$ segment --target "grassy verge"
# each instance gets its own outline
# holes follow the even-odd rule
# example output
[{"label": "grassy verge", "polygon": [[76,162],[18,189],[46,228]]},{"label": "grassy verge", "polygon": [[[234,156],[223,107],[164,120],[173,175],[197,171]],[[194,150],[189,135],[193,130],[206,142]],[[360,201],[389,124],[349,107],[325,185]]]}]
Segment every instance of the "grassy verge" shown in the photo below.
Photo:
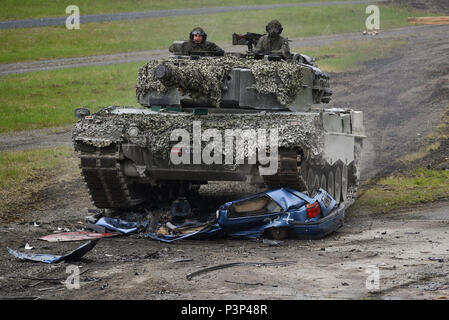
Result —
[{"label": "grassy verge", "polygon": [[[225,6],[251,5],[270,4],[276,4],[280,2],[276,0],[246,0],[243,4],[241,0],[163,0],[117,0],[113,1],[109,0],[75,0],[77,1],[69,0],[22,0],[19,2],[16,0],[2,0],[2,10],[0,13],[0,20],[6,20],[49,17],[62,16],[66,15],[65,8],[70,5],[78,5],[81,14],[97,14],[157,10],[161,10],[185,8],[195,8]],[[334,0],[283,0],[282,3],[324,2]]]},{"label": "grassy verge", "polygon": [[449,171],[445,170],[435,170],[419,168],[409,173],[400,174],[384,178],[371,186],[368,181],[361,189],[361,195],[357,200],[350,211],[356,213],[362,211],[367,214],[372,214],[385,213],[408,207],[414,205],[449,198]]},{"label": "grassy verge", "polygon": [[408,154],[399,159],[402,162],[407,165],[408,164],[421,161],[426,158],[431,157],[432,152],[441,152],[441,148],[445,145],[444,141],[449,141],[449,104],[446,109],[446,113],[441,117],[441,121],[435,128],[435,129],[422,139],[422,144],[421,148],[417,151],[413,153]]},{"label": "grassy verge", "polygon": [[297,48],[293,48],[292,52],[300,52],[316,58],[317,63],[322,70],[329,72],[343,72],[360,70],[363,66],[363,62],[375,59],[385,58],[391,55],[396,49],[408,43],[404,40],[395,40],[373,39],[358,41],[338,41],[330,45],[315,47]]},{"label": "grassy verge", "polygon": [[44,190],[50,185],[68,179],[69,176],[79,176],[79,172],[77,164],[77,160],[74,155],[71,147],[59,147],[55,148],[49,148],[26,151],[9,151],[0,153],[0,220],[4,221],[14,219],[20,218],[20,215],[34,209],[39,202],[45,200],[46,196]]},{"label": "grassy verge", "polygon": [[[173,17],[102,23],[93,23],[81,25],[80,30],[68,30],[61,26],[49,27],[0,30],[0,36],[3,44],[0,48],[0,63],[79,56],[168,48],[172,41],[186,38],[193,27],[199,25],[203,26],[208,33],[208,39],[215,42],[230,44],[232,32],[263,32],[267,22],[275,18],[279,19],[284,27],[284,34],[290,38],[332,34],[365,30],[366,6],[358,5],[301,8],[281,8],[281,9],[213,14],[197,16]],[[407,17],[423,15],[422,11],[412,10],[404,7],[385,5],[380,5],[381,19],[381,28],[385,30],[407,25]]]},{"label": "grassy verge", "polygon": [[93,112],[109,105],[136,105],[135,88],[138,68],[144,63],[129,63],[119,65],[66,69],[44,72],[38,72],[5,76],[0,78],[0,132],[32,129],[58,126],[75,122],[73,111],[76,107],[89,106]]},{"label": "grassy verge", "polygon": [[381,179],[378,181],[366,181],[361,188],[360,196],[351,208],[351,212],[357,213],[362,212],[370,214],[374,214],[388,212],[412,206],[417,204],[444,199],[449,199],[449,160],[447,156],[449,152],[449,105],[441,118],[440,122],[433,131],[423,138],[421,149],[417,152],[406,155],[399,160],[407,170],[402,173],[398,173]]}]

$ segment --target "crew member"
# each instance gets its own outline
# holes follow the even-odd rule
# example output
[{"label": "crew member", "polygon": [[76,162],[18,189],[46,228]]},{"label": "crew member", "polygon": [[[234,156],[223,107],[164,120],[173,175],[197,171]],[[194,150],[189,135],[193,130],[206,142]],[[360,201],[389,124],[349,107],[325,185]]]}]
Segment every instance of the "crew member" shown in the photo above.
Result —
[{"label": "crew member", "polygon": [[269,54],[280,54],[285,60],[291,56],[287,37],[286,39],[279,35],[284,31],[281,23],[277,20],[271,20],[266,26],[266,30],[267,34],[261,37],[257,43],[255,50],[256,53]]},{"label": "crew member", "polygon": [[[224,54],[224,50],[212,42],[206,41],[207,35],[205,31],[200,27],[196,27],[191,31],[189,36],[190,40],[183,43],[181,49],[181,54],[186,55],[196,55],[194,54],[203,55],[213,55],[220,56]],[[175,53],[179,53],[177,48],[175,44],[172,44],[169,49],[169,51]]]}]

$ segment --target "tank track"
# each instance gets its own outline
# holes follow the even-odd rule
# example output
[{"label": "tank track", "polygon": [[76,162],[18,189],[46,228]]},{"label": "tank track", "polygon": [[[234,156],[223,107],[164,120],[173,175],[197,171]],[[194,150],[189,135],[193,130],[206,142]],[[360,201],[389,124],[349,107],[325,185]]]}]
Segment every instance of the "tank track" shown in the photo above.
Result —
[{"label": "tank track", "polygon": [[[332,165],[314,162],[307,160],[299,150],[279,150],[278,172],[274,175],[263,176],[265,184],[272,189],[287,186],[302,192],[306,191],[310,196],[319,188],[323,188],[338,202],[344,202],[347,208],[354,202],[359,182],[359,165],[361,149],[361,145],[356,144],[356,159],[348,167],[339,161]],[[148,200],[139,188],[134,186],[130,180],[123,174],[120,155],[119,145],[113,144],[106,147],[97,147],[80,142],[75,142],[75,148],[81,161],[80,168],[92,200],[96,207],[100,208],[123,209],[131,208]]]},{"label": "tank track", "polygon": [[264,181],[266,185],[270,188],[277,188],[287,186],[300,191],[303,191],[307,189],[305,181],[301,174],[301,166],[300,168],[301,157],[298,151],[294,150],[284,150],[280,149],[279,152],[278,169],[276,175],[267,175],[263,176]]},{"label": "tank track", "polygon": [[91,198],[96,207],[101,208],[129,208],[137,205],[143,202],[144,198],[140,197],[133,189],[132,185],[124,175],[121,168],[119,148],[118,144],[112,144],[106,147],[97,147],[80,142],[75,143],[75,150],[77,150],[80,161],[81,172],[87,185]]},{"label": "tank track", "polygon": [[347,208],[354,202],[359,183],[359,171],[358,173],[361,146],[356,145],[356,160],[348,166],[339,161],[334,164],[313,162],[307,159],[304,159],[300,152],[296,150],[279,150],[278,172],[274,175],[268,176],[264,176],[264,182],[270,188],[275,188],[287,186],[302,192],[306,191],[311,196],[319,188],[325,189],[339,203],[344,202]]}]

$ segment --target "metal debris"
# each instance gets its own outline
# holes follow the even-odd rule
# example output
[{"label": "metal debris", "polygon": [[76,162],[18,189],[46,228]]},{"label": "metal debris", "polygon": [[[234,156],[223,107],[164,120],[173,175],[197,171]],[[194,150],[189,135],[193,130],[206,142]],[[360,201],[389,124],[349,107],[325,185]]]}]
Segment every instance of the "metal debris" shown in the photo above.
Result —
[{"label": "metal debris", "polygon": [[169,260],[169,262],[175,263],[186,262],[190,262],[194,260],[190,258],[177,258],[175,259]]},{"label": "metal debris", "polygon": [[268,244],[270,246],[280,246],[284,244],[284,241],[278,240],[272,240],[264,238],[263,241],[263,243]]},{"label": "metal debris", "polygon": [[85,240],[89,240],[101,238],[106,237],[111,237],[119,235],[119,233],[101,233],[82,231],[78,231],[80,232],[71,232],[54,234],[48,235],[40,238],[38,239],[53,242],[78,241]]},{"label": "metal debris", "polygon": [[142,223],[138,222],[130,222],[120,219],[112,218],[108,217],[104,217],[97,221],[96,225],[104,227],[109,230],[117,231],[124,234],[128,234],[133,233],[146,228],[149,224],[149,220]]},{"label": "metal debris", "polygon": [[235,281],[225,280],[225,282],[230,283],[243,285],[250,286],[256,286],[261,285],[261,286],[265,284],[259,282],[255,283],[238,282]]},{"label": "metal debris", "polygon": [[265,263],[251,262],[239,262],[224,264],[206,268],[186,275],[187,280],[191,280],[192,278],[200,275],[206,273],[226,268],[235,267],[235,266],[250,265],[259,267],[262,266],[267,266],[284,265],[293,264],[297,262],[295,261],[286,261],[282,262],[269,262]]},{"label": "metal debris", "polygon": [[13,255],[17,258],[22,260],[26,260],[38,262],[49,263],[47,264],[55,263],[63,261],[75,261],[79,259],[92,249],[94,248],[99,239],[95,239],[97,240],[92,240],[84,244],[75,250],[66,255],[61,256],[49,254],[30,254],[18,252],[12,249],[8,248],[9,253]]},{"label": "metal debris", "polygon": [[211,223],[206,223],[201,227],[192,232],[184,234],[171,234],[165,231],[169,228],[164,228],[162,233],[159,228],[158,232],[148,232],[145,237],[167,243],[170,243],[175,241],[189,238],[190,239],[202,239],[206,238],[215,237],[222,235],[222,230],[218,223],[210,224]]}]

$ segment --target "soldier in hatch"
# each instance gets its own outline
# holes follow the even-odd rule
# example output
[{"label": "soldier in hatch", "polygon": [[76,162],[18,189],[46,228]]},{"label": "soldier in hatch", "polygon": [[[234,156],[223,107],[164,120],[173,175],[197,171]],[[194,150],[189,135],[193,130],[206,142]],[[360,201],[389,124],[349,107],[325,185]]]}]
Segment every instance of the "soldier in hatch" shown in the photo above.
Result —
[{"label": "soldier in hatch", "polygon": [[283,28],[281,24],[278,20],[271,20],[266,26],[266,30],[267,34],[263,36],[259,39],[255,48],[255,53],[270,54],[281,54],[284,59],[290,58],[291,55],[287,38],[280,37]]},{"label": "soldier in hatch", "polygon": [[222,56],[225,52],[218,46],[212,42],[206,41],[207,35],[205,31],[199,27],[195,27],[191,32],[189,36],[190,40],[182,42],[180,46],[175,43],[170,46],[169,51],[174,53],[186,55],[198,54],[199,55],[209,55]]}]

